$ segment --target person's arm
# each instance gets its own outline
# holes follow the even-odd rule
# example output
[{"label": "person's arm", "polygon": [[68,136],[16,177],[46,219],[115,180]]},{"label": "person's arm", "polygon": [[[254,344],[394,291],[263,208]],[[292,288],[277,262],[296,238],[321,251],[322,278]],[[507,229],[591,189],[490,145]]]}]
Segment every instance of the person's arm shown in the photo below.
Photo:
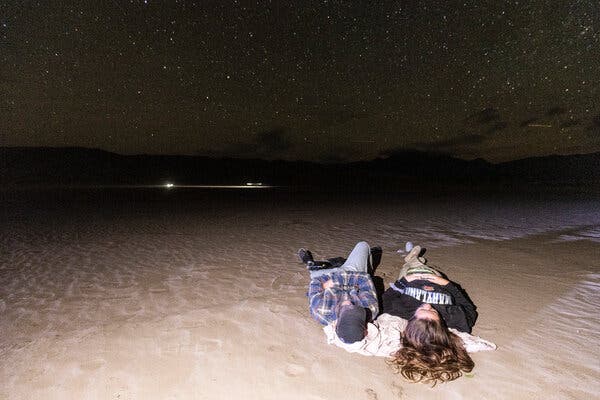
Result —
[{"label": "person's arm", "polygon": [[324,275],[322,276],[311,280],[308,293],[310,313],[318,322],[324,325],[327,325],[335,320],[335,317],[333,309],[335,302],[335,294],[328,283],[332,281],[328,275]]},{"label": "person's arm", "polygon": [[371,313],[371,319],[375,319],[379,312],[379,308],[378,301],[375,288],[373,283],[370,277],[366,276],[362,280],[359,286],[358,295],[360,302],[362,307],[370,309]]},{"label": "person's arm", "polygon": [[474,325],[476,321],[478,314],[477,315],[476,307],[464,293],[462,289],[456,283],[450,282],[443,287],[452,295],[455,301],[454,306],[458,306],[464,311],[466,322],[468,326],[468,330],[464,330],[470,333],[471,329]]},{"label": "person's arm", "polygon": [[410,296],[403,294],[403,291],[407,282],[402,280],[398,280],[393,285],[385,291],[382,298],[383,300],[383,313],[386,313],[406,319],[409,319],[413,316],[414,310],[422,303],[419,301]]}]

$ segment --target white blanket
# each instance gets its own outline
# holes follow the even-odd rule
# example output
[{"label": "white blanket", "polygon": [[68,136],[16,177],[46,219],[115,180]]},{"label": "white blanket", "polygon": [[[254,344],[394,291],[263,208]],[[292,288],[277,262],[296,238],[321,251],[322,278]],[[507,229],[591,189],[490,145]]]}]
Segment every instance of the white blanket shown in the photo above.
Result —
[{"label": "white blanket", "polygon": [[[335,345],[344,349],[349,352],[356,352],[364,355],[388,357],[397,351],[400,347],[400,334],[406,328],[407,320],[385,313],[378,316],[375,322],[368,324],[368,334],[363,340],[352,344],[347,344],[341,341],[337,336],[333,325],[328,325],[323,328],[326,336],[327,343]],[[454,329],[449,330],[458,335],[462,340],[467,351],[471,353],[481,351],[496,350],[496,345],[477,336],[474,336],[464,332],[460,332]]]}]

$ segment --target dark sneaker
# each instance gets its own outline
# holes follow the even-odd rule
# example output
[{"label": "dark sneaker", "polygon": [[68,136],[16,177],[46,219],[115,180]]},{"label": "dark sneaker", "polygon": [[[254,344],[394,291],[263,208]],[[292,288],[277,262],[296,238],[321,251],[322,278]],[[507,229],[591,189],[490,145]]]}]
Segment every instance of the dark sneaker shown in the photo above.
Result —
[{"label": "dark sneaker", "polygon": [[314,259],[312,254],[309,250],[302,248],[300,248],[297,253],[299,258],[300,258],[301,262],[305,264],[314,263]]},{"label": "dark sneaker", "polygon": [[376,268],[380,265],[382,257],[382,248],[379,246],[374,246],[376,247],[371,247],[370,262],[369,267],[370,265],[370,271],[371,275],[373,275]]}]

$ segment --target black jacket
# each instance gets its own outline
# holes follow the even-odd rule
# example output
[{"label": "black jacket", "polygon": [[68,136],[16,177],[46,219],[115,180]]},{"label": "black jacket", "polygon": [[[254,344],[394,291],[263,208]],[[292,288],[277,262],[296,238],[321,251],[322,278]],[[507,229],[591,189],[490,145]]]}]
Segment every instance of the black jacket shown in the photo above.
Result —
[{"label": "black jacket", "polygon": [[383,312],[406,319],[410,319],[418,307],[425,302],[429,303],[442,317],[449,328],[454,328],[460,331],[470,333],[477,317],[476,307],[463,292],[459,286],[450,281],[445,287],[426,280],[415,280],[409,283],[403,278],[394,283],[392,287],[386,290],[383,295]]}]

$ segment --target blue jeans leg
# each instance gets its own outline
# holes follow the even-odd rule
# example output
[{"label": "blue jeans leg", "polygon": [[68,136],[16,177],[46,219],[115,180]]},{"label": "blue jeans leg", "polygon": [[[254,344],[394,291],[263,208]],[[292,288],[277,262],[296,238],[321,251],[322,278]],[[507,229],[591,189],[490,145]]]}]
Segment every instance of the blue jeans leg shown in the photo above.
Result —
[{"label": "blue jeans leg", "polygon": [[339,266],[338,268],[332,268],[310,271],[310,278],[311,280],[326,274],[331,274],[335,272],[342,270]]},{"label": "blue jeans leg", "polygon": [[358,243],[357,243],[342,266],[337,268],[325,269],[310,271],[310,278],[313,279],[328,274],[340,271],[361,272],[368,273],[368,266],[371,261],[371,256],[370,247],[367,242],[363,241]]},{"label": "blue jeans leg", "polygon": [[352,251],[349,255],[345,263],[339,268],[340,270],[356,272],[361,272],[368,273],[368,266],[371,260],[371,256],[370,247],[367,242],[363,241],[357,243]]}]

